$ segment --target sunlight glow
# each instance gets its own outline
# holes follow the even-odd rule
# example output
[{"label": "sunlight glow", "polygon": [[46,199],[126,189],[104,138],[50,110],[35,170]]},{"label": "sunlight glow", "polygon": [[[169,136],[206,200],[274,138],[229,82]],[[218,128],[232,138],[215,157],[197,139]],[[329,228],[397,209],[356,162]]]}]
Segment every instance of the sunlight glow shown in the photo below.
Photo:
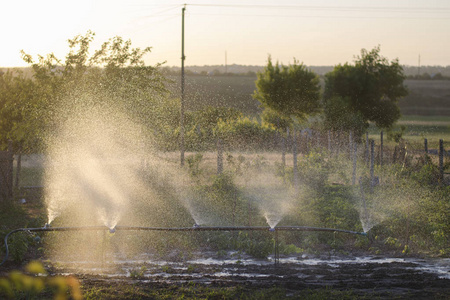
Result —
[{"label": "sunlight glow", "polygon": [[[420,53],[423,65],[450,65],[450,61],[446,49],[450,49],[450,7],[445,0],[432,2],[422,1],[389,1],[365,2],[349,0],[340,1],[339,5],[329,0],[300,2],[291,0],[273,1],[222,1],[196,0],[187,3],[185,26],[186,65],[205,65],[224,64],[226,50],[229,64],[264,65],[270,53],[275,60],[288,64],[294,57],[308,65],[333,65],[352,61],[362,48],[370,49],[380,44],[384,56],[394,59],[398,57],[401,64],[416,65]],[[62,60],[67,52],[67,40],[90,30],[96,33],[95,47],[112,37],[118,36],[131,40],[136,47],[152,47],[152,52],[146,59],[147,65],[167,61],[167,66],[180,65],[181,31],[181,9],[186,0],[149,1],[139,0],[122,1],[90,0],[72,1],[44,0],[3,1],[0,8],[3,13],[0,22],[3,42],[0,51],[0,67],[25,66],[20,57],[20,49],[32,55],[54,53]]]}]

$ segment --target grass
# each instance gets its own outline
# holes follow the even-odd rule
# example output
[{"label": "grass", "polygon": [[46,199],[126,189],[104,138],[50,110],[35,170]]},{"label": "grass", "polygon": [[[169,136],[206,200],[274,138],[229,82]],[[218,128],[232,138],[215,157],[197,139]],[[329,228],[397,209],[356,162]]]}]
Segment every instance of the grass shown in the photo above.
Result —
[{"label": "grass", "polygon": [[324,299],[369,299],[369,294],[366,296],[357,295],[352,291],[341,291],[328,288],[306,289],[293,291],[278,287],[256,287],[249,284],[235,284],[231,286],[218,286],[213,284],[212,286],[200,285],[193,283],[178,285],[173,285],[158,283],[147,283],[135,282],[132,286],[128,283],[110,282],[99,281],[93,286],[83,286],[85,300],[110,298],[119,299],[250,299]]},{"label": "grass", "polygon": [[[424,145],[424,139],[426,138],[428,142],[428,149],[439,149],[439,141],[441,138],[444,142],[444,149],[450,149],[450,117],[444,116],[403,116],[392,129],[396,132],[400,132],[403,125],[406,128],[402,137],[414,148],[423,149]],[[380,137],[380,130],[374,126],[369,127],[369,138],[374,139],[375,143],[379,143]],[[387,135],[384,135],[384,145],[392,146],[396,143],[387,140]]]},{"label": "grass", "polygon": [[[24,187],[25,186],[42,186],[43,174],[43,168],[41,167],[22,167],[21,171],[20,182],[20,186]],[[15,168],[14,172],[18,171]]]}]

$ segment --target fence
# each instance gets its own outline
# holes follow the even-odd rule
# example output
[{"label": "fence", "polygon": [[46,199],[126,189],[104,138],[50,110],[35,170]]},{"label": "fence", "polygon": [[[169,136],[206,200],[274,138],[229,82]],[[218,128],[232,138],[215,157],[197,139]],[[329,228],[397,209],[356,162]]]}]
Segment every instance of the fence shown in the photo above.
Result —
[{"label": "fence", "polygon": [[[444,156],[449,156],[449,153],[445,151],[443,139],[439,140],[439,145],[438,149],[428,149],[428,140],[424,139],[423,147],[403,141],[398,142],[395,146],[387,146],[384,140],[384,133],[380,131],[380,138],[376,140],[370,139],[368,133],[362,138],[357,138],[350,132],[333,132],[329,131],[323,132],[310,130],[294,131],[289,132],[289,129],[284,136],[278,133],[265,140],[261,146],[260,142],[255,149],[268,151],[281,152],[281,162],[284,167],[286,164],[286,154],[291,152],[293,159],[293,179],[296,183],[297,175],[296,171],[298,162],[297,155],[307,154],[313,149],[327,150],[330,156],[345,154],[352,163],[355,170],[358,158],[364,161],[370,170],[370,174],[371,180],[375,180],[374,175],[374,165],[380,166],[398,163],[404,164],[412,158],[417,158],[427,156],[428,161],[436,161],[439,171],[439,181],[442,182],[444,178]],[[236,143],[228,139],[217,138],[217,172],[222,173],[224,169],[223,160],[223,154],[225,150],[230,152],[249,149],[248,145],[242,145],[242,143]],[[356,179],[354,174],[351,182],[354,184]]]}]

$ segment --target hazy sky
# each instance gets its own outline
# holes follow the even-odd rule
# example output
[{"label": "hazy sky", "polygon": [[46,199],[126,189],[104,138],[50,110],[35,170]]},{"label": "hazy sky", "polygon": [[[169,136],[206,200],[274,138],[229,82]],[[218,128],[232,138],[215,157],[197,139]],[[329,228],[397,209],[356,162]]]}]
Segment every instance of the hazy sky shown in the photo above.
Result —
[{"label": "hazy sky", "polygon": [[450,65],[450,0],[379,0],[375,1],[361,0],[279,0],[275,1],[193,0],[120,0],[0,0],[0,35],[2,42],[0,46],[0,67],[26,66],[20,56],[20,50],[33,55],[45,55],[52,52],[62,60],[68,51],[67,39],[91,30],[97,34],[92,51],[111,37],[118,36],[131,40],[135,47],[153,46],[152,53],[146,56],[146,63],[151,65],[165,61],[168,66],[179,66],[181,62],[181,9],[186,2],[185,41],[186,65],[200,65],[225,64],[225,56],[228,64],[265,65],[268,55],[285,64],[292,62],[294,58],[308,65],[333,65],[352,61],[362,48],[370,49],[380,44],[382,55],[390,59],[399,58],[401,65],[417,65],[420,54],[422,65]]}]

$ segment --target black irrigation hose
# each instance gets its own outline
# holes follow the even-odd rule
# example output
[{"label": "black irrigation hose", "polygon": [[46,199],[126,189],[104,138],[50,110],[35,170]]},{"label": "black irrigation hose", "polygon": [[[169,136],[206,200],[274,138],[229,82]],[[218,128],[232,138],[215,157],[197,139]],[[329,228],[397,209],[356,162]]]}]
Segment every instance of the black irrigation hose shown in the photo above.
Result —
[{"label": "black irrigation hose", "polygon": [[81,231],[90,230],[94,231],[105,230],[109,230],[112,234],[118,230],[131,231],[167,231],[165,232],[174,231],[248,231],[269,231],[273,232],[278,231],[318,231],[337,232],[367,236],[367,233],[340,229],[326,228],[303,226],[278,226],[273,228],[261,226],[245,226],[237,227],[227,226],[221,227],[201,226],[195,225],[192,227],[148,227],[126,226],[117,226],[113,228],[109,228],[104,226],[91,226],[69,227],[49,227],[47,226],[39,228],[22,228],[16,229],[10,232],[5,236],[4,241],[6,252],[5,256],[0,265],[1,266],[5,263],[8,258],[9,254],[8,240],[9,236],[17,232],[25,231],[26,232],[40,232],[63,231]]}]

